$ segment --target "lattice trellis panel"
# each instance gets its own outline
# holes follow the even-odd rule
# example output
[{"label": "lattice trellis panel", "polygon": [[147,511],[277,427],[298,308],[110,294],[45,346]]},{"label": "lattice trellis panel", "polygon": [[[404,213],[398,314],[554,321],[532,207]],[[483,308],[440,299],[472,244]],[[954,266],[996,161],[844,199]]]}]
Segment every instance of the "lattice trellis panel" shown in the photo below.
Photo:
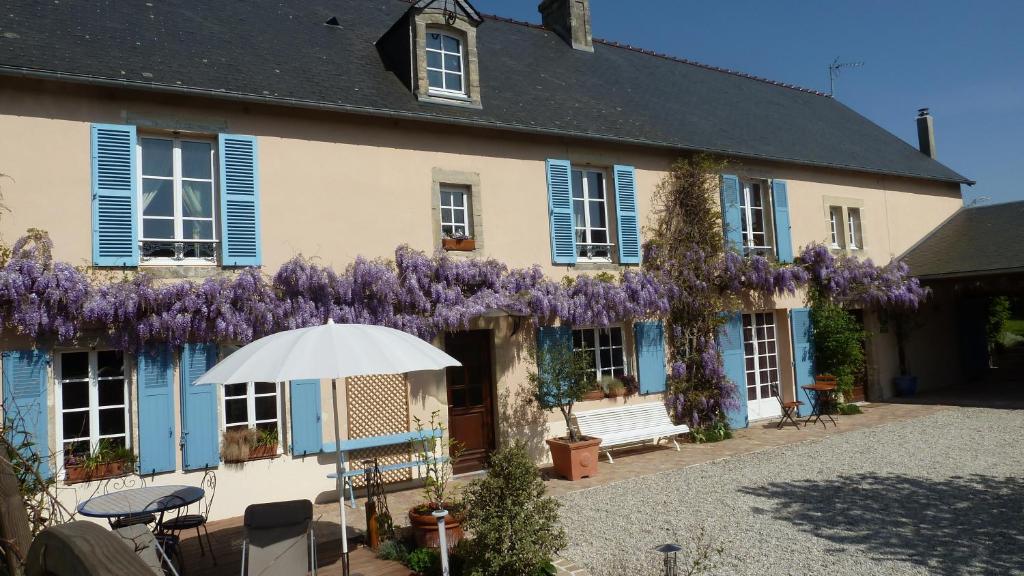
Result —
[{"label": "lattice trellis panel", "polygon": [[[346,397],[348,428],[348,435],[350,439],[403,433],[409,431],[409,388],[405,375],[354,376],[347,379]],[[377,457],[381,466],[401,462],[408,462],[410,457],[410,446],[405,444],[357,451],[351,454],[349,464],[351,468],[361,467],[363,459]],[[384,472],[383,479],[388,483],[412,480],[412,469]],[[353,478],[354,486],[359,487],[366,485],[362,476]]]}]

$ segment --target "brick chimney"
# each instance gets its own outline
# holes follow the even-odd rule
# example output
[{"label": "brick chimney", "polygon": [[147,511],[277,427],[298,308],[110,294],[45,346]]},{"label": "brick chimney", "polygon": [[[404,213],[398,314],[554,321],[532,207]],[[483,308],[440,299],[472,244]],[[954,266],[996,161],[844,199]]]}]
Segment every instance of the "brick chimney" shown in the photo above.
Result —
[{"label": "brick chimney", "polygon": [[933,122],[933,117],[931,116],[928,108],[922,108],[918,110],[918,116],[916,120],[919,142],[919,148],[922,153],[926,154],[932,158],[936,158],[936,152]]},{"label": "brick chimney", "polygon": [[542,0],[538,7],[544,27],[555,32],[575,49],[589,52],[593,52],[593,48],[589,0]]}]

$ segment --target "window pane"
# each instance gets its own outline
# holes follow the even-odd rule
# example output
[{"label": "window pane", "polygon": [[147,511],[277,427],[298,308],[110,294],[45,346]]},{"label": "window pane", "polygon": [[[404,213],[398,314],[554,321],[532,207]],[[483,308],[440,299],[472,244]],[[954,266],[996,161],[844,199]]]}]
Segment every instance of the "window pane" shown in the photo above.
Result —
[{"label": "window pane", "polygon": [[747,388],[748,400],[757,400],[756,389],[756,387],[751,387]]},{"label": "window pane", "polygon": [[441,206],[453,206],[453,192],[441,190],[440,194],[441,200]]},{"label": "window pane", "polygon": [[88,352],[74,352],[70,353],[63,353],[61,356],[61,378],[66,380],[69,379],[86,379],[89,375],[89,357]]},{"label": "window pane", "polygon": [[196,240],[200,239],[213,240],[213,222],[210,220],[185,220],[183,223],[183,239],[187,240],[191,239]]},{"label": "window pane", "polygon": [[61,385],[62,403],[64,409],[86,408],[89,404],[89,383],[85,381],[80,382],[66,382]]},{"label": "window pane", "polygon": [[143,191],[142,198],[143,216],[173,216],[174,212],[173,201],[174,203],[173,184],[173,180],[159,180],[144,178],[142,184]]},{"label": "window pane", "polygon": [[453,222],[456,224],[465,224],[465,210],[453,210]]},{"label": "window pane", "polygon": [[255,382],[254,385],[254,394],[269,394],[276,393],[277,386],[275,383],[267,382]]},{"label": "window pane", "polygon": [[460,53],[460,41],[452,36],[444,35],[442,36],[443,42],[443,47],[446,52],[451,52]]},{"label": "window pane", "polygon": [[98,384],[98,398],[99,406],[125,405],[124,390],[124,381],[119,379],[117,380],[101,380]]},{"label": "window pane", "polygon": [[612,337],[612,344],[615,346],[622,346],[622,330],[619,328],[612,328],[610,330]]},{"label": "window pane", "polygon": [[434,88],[443,89],[443,74],[438,71],[428,70],[427,74],[429,87]]},{"label": "window pane", "polygon": [[247,392],[247,384],[243,383],[238,384],[228,384],[224,386],[224,393],[225,397],[245,396]]},{"label": "window pane", "polygon": [[440,50],[442,46],[441,39],[441,34],[437,33],[431,33],[427,35],[427,40],[426,47],[430,49],[435,49]]},{"label": "window pane", "polygon": [[600,362],[601,366],[606,368],[612,366],[611,357],[611,351],[605,347],[600,350]]},{"label": "window pane", "polygon": [[608,242],[607,231],[605,230],[591,230],[591,242],[596,243],[604,243]]},{"label": "window pane", "polygon": [[227,425],[248,422],[246,398],[239,398],[237,399],[229,399],[225,401],[225,422]]},{"label": "window pane", "polygon": [[81,458],[89,457],[90,452],[90,445],[88,441],[79,441],[75,442],[64,443],[65,459],[66,459],[70,456],[75,456]]},{"label": "window pane", "polygon": [[187,217],[192,217],[211,218],[213,215],[212,207],[213,203],[213,196],[212,183],[206,182],[182,181],[182,216]]},{"label": "window pane", "polygon": [[610,347],[610,330],[598,330],[598,338],[599,346],[604,347]]},{"label": "window pane", "polygon": [[124,434],[125,430],[124,408],[113,408],[111,409],[103,409],[99,411],[99,431],[100,435]]},{"label": "window pane", "polygon": [[426,54],[427,58],[427,64],[428,68],[442,69],[442,57],[441,53],[427,50]]},{"label": "window pane", "polygon": [[446,73],[445,76],[445,89],[455,91],[462,91],[462,79],[460,74]]},{"label": "window pane", "polygon": [[451,199],[453,203],[452,205],[456,207],[464,207],[465,201],[465,194],[461,192],[458,192],[451,194]]},{"label": "window pane", "polygon": [[158,176],[169,177],[173,176],[173,143],[171,140],[147,138],[142,138],[142,159],[143,163],[142,170],[143,175],[150,176]]},{"label": "window pane", "polygon": [[606,227],[604,206],[604,202],[589,202],[590,220],[590,226],[593,227],[602,228]]},{"label": "window pane", "polygon": [[588,188],[588,197],[594,199],[604,199],[603,186],[603,174],[599,172],[587,172]]},{"label": "window pane", "polygon": [[574,220],[576,228],[582,228],[586,226],[585,203],[583,200],[574,200],[573,204],[574,208]]},{"label": "window pane", "polygon": [[446,54],[444,58],[444,67],[446,71],[453,72],[462,72],[461,61],[461,56],[452,54]]},{"label": "window pane", "polygon": [[123,371],[124,363],[122,351],[114,350],[97,352],[98,377],[104,377],[123,376]]},{"label": "window pane", "polygon": [[620,367],[624,366],[624,356],[622,348],[612,348],[612,366],[616,367]]},{"label": "window pane", "polygon": [[584,198],[583,176],[582,171],[576,170],[572,170],[572,177],[573,197],[581,199]]},{"label": "window pane", "polygon": [[151,239],[174,239],[174,224],[173,220],[161,219],[152,219],[144,218],[143,223],[143,237]]},{"label": "window pane", "polygon": [[255,398],[255,420],[262,420],[277,419],[277,400],[276,396],[265,396]]},{"label": "window pane", "polygon": [[182,141],[181,146],[182,178],[191,178],[212,179],[211,159],[212,145],[206,142],[192,142]]},{"label": "window pane", "polygon": [[64,413],[63,415],[63,438],[78,438],[89,437],[89,411]]}]

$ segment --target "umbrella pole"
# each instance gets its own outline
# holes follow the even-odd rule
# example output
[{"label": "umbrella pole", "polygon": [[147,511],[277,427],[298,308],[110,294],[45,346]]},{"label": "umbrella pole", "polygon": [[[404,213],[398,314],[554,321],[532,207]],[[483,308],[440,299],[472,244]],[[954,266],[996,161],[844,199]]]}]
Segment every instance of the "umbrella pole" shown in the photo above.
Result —
[{"label": "umbrella pole", "polygon": [[342,474],[338,406],[336,379],[332,379],[332,393],[335,443],[336,453],[336,471],[337,487],[339,495],[341,529],[342,533],[342,570],[343,576],[349,576],[350,572],[345,503],[345,482]]}]

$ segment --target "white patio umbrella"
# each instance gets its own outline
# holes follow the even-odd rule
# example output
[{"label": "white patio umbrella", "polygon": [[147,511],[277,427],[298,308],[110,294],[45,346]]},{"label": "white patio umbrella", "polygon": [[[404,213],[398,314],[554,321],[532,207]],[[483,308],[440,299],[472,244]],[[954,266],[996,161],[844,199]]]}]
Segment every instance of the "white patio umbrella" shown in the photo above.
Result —
[{"label": "white patio umbrella", "polygon": [[341,518],[343,563],[344,574],[348,574],[348,551],[344,485],[341,467],[339,422],[336,379],[352,376],[391,374],[440,369],[461,364],[443,351],[412,335],[395,329],[380,326],[357,324],[336,324],[329,319],[325,325],[291,330],[266,336],[239,349],[198,378],[192,385],[241,383],[254,381],[277,382],[306,379],[331,379],[333,404],[337,483]]}]

